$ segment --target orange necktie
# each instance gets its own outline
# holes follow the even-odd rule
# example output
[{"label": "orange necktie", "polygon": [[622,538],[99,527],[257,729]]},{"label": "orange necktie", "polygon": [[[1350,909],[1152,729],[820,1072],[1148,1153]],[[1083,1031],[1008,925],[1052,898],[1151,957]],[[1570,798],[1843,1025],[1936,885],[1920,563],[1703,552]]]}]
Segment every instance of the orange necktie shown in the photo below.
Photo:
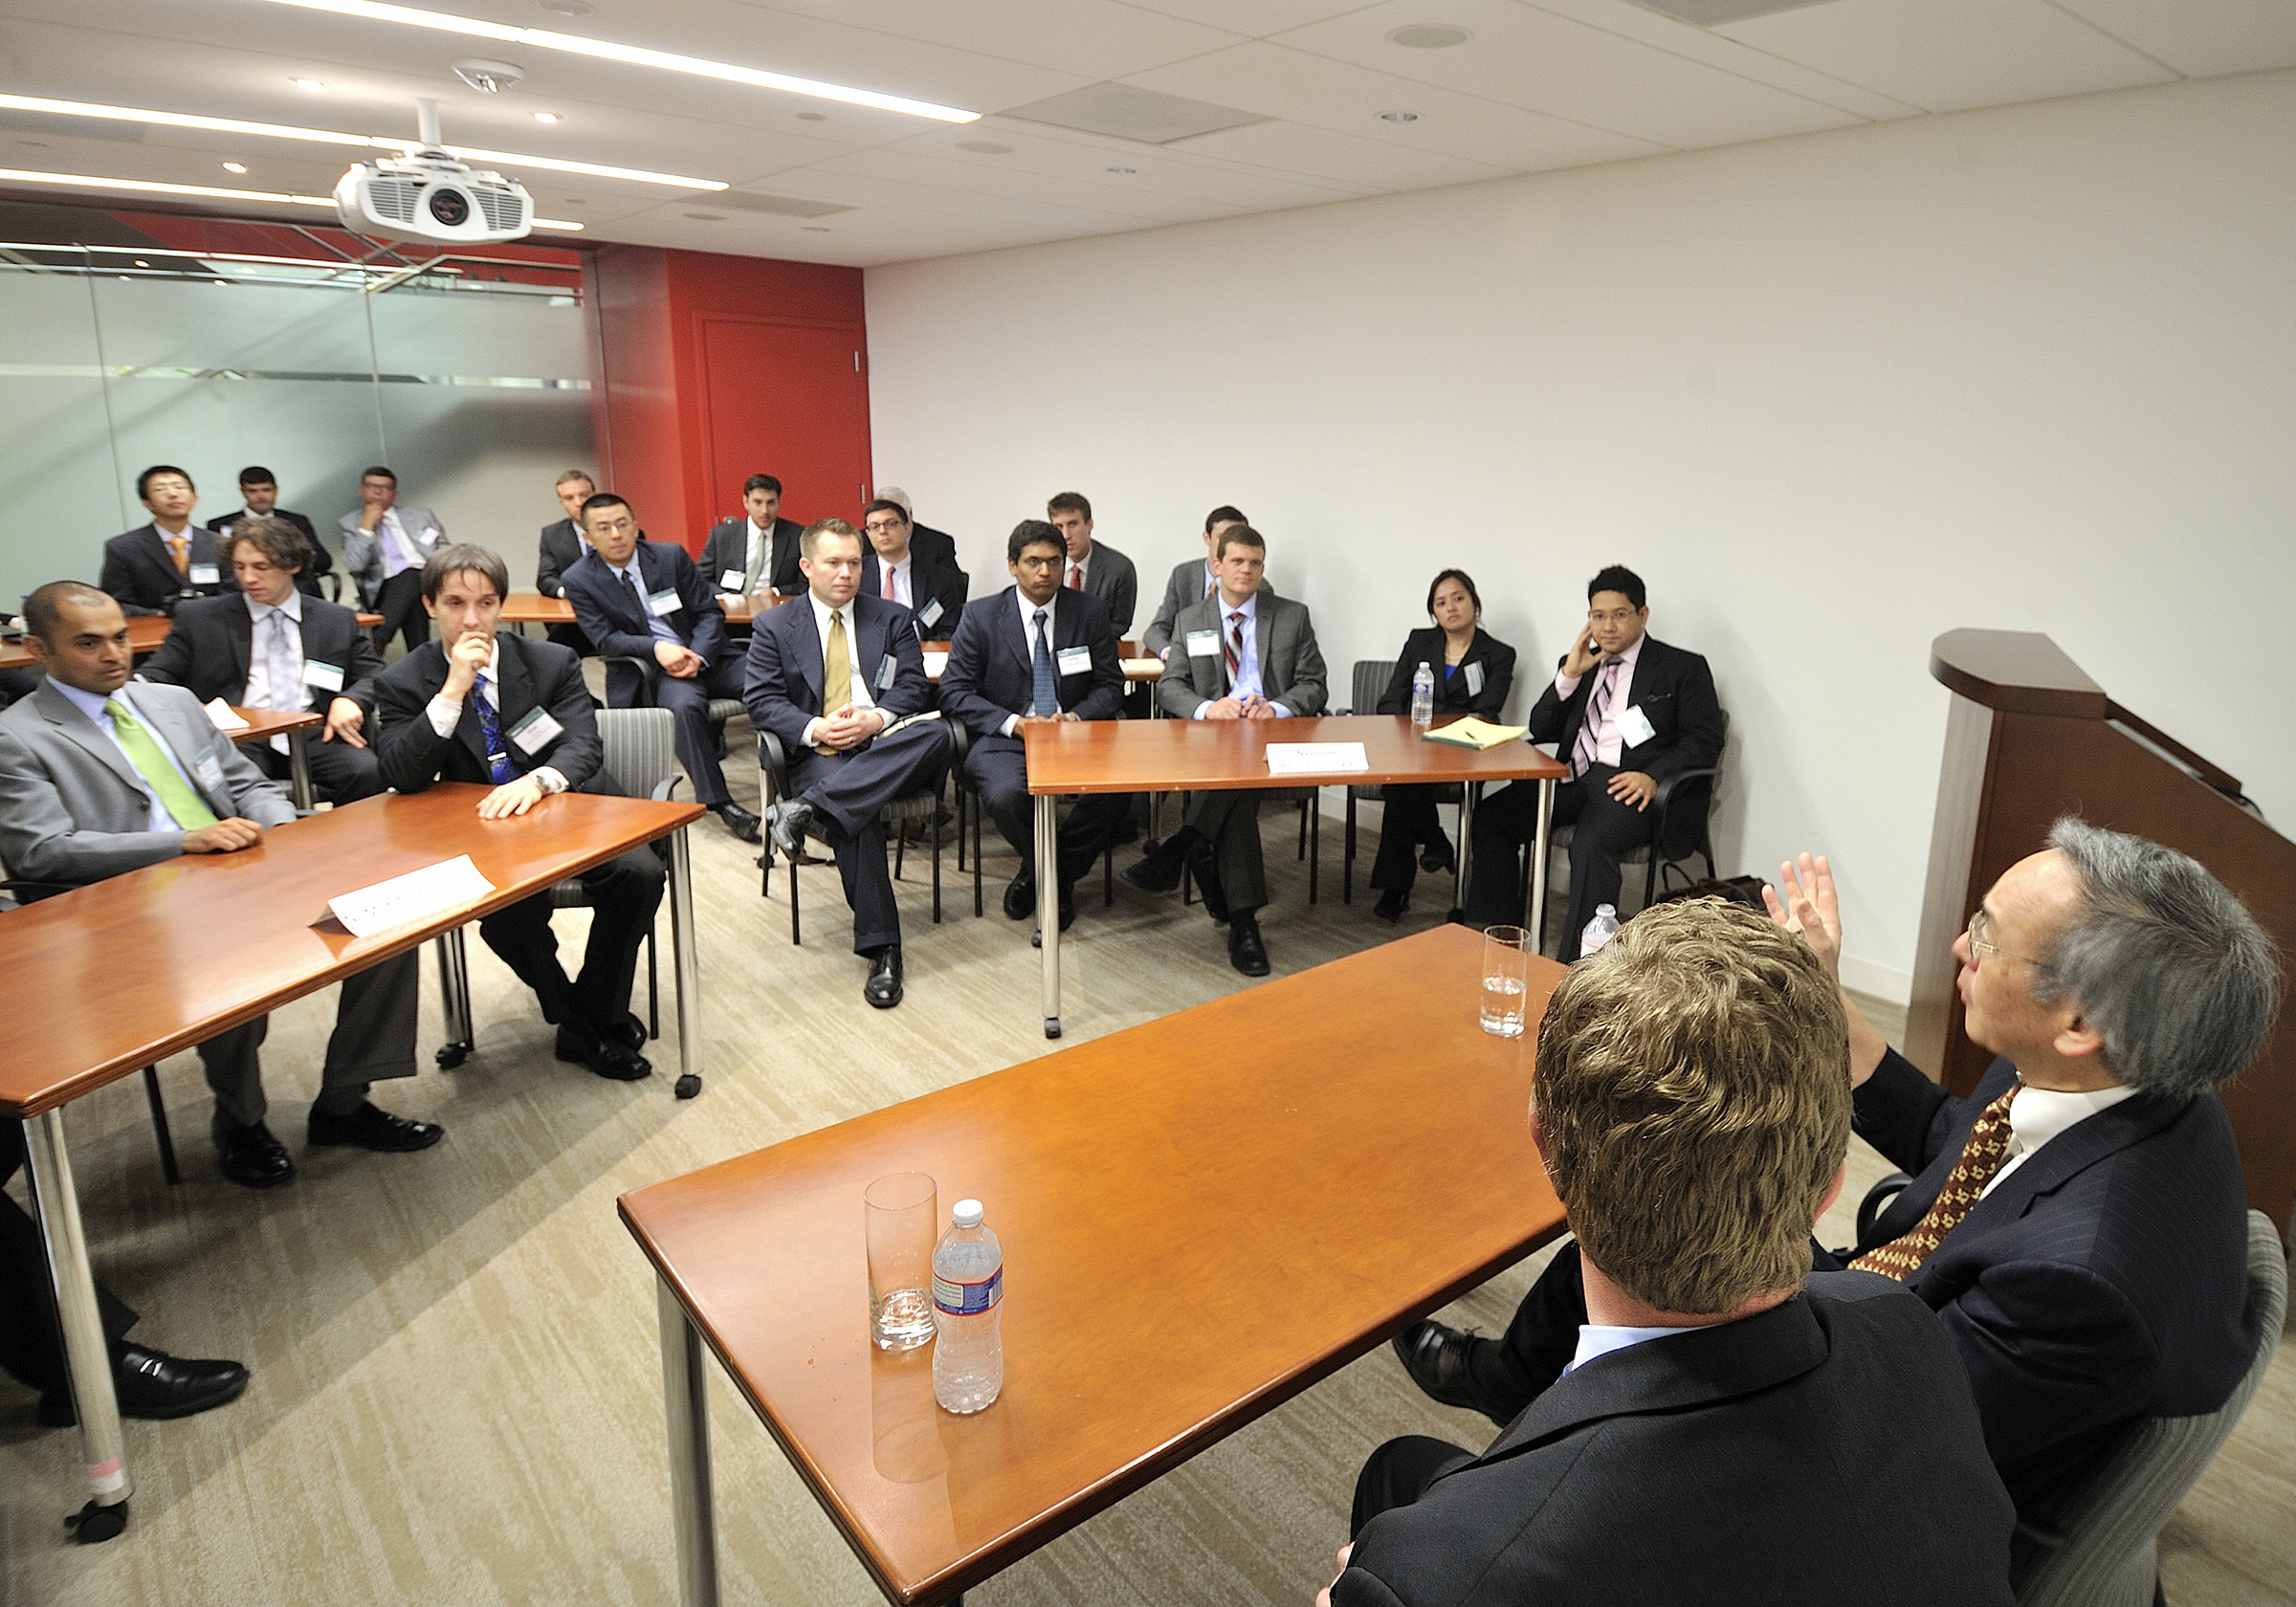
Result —
[{"label": "orange necktie", "polygon": [[2004,1162],[2011,1132],[2009,1111],[2020,1085],[2015,1085],[1984,1109],[1975,1124],[1961,1154],[1930,1210],[1910,1231],[1862,1255],[1850,1264],[1852,1269],[1875,1272],[1902,1281],[1913,1275],[1976,1204]]},{"label": "orange necktie", "polygon": [[188,534],[165,537],[172,553],[174,563],[180,574],[188,577],[188,553],[189,541]]}]

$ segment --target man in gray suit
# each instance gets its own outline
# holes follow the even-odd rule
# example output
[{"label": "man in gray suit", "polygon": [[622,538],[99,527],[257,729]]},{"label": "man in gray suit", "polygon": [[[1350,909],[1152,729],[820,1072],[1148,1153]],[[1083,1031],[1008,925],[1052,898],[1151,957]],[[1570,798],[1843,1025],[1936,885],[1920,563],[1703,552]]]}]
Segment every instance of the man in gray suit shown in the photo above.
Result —
[{"label": "man in gray suit", "polygon": [[1069,491],[1055,495],[1048,501],[1048,517],[1064,538],[1068,560],[1063,579],[1065,587],[1082,590],[1101,600],[1111,625],[1120,639],[1131,628],[1137,608],[1137,580],[1134,562],[1117,549],[1093,539],[1091,504],[1082,495]]},{"label": "man in gray suit", "polygon": [[[1220,581],[1216,554],[1220,536],[1228,527],[1249,523],[1243,512],[1231,505],[1221,505],[1205,517],[1203,535],[1205,557],[1202,561],[1188,560],[1173,568],[1161,603],[1141,639],[1146,652],[1169,661],[1174,625],[1181,611],[1211,595]],[[1264,596],[1270,589],[1263,578],[1259,589]]]},{"label": "man in gray suit", "polygon": [[[129,681],[133,659],[125,619],[114,598],[77,582],[44,584],[25,601],[26,641],[49,673],[38,691],[0,714],[0,855],[15,876],[69,890],[185,854],[231,853],[258,845],[267,829],[295,822],[294,805],[210,721],[196,694],[183,687]],[[417,955],[411,951],[345,979],[318,1099],[309,1117],[308,1141],[397,1152],[427,1148],[443,1135],[440,1127],[389,1115],[365,1098],[370,1080],[413,1075],[418,986]],[[212,1127],[225,1176],[248,1187],[269,1188],[293,1177],[295,1165],[267,1127],[258,1055],[267,1017],[208,1039],[199,1051],[216,1102]]]},{"label": "man in gray suit", "polygon": [[377,465],[364,471],[361,479],[362,508],[339,520],[344,568],[353,576],[367,610],[385,615],[374,641],[380,652],[396,631],[409,652],[429,638],[429,619],[423,605],[419,576],[426,560],[446,541],[444,528],[430,509],[398,504],[396,475],[389,468]]},{"label": "man in gray suit", "polygon": [[[1247,525],[1235,523],[1222,533],[1218,545],[1220,583],[1217,591],[1179,612],[1174,634],[1184,651],[1175,652],[1157,690],[1165,713],[1175,717],[1210,720],[1269,719],[1319,715],[1326,706],[1326,672],[1307,605],[1260,591],[1266,555],[1264,539]],[[1146,891],[1166,892],[1178,886],[1183,865],[1194,872],[1214,920],[1227,922],[1230,964],[1245,976],[1267,976],[1270,967],[1255,916],[1267,896],[1257,813],[1266,792],[1254,789],[1192,794],[1182,827],[1122,875],[1128,883]]]}]

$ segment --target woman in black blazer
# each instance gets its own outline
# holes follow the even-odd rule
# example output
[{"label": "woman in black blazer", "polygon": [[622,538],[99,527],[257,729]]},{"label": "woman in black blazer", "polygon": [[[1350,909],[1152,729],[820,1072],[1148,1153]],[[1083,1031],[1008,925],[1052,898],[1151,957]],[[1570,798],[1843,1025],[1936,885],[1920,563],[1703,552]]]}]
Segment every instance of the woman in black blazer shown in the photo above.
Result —
[{"label": "woman in black blazer", "polygon": [[[1472,714],[1493,721],[1499,717],[1511,691],[1516,654],[1512,647],[1497,641],[1480,629],[1480,600],[1470,577],[1459,569],[1445,569],[1433,580],[1426,606],[1436,625],[1409,633],[1392,677],[1377,705],[1377,714],[1409,715],[1413,678],[1422,661],[1435,671],[1434,711],[1437,717]],[[1417,870],[1449,869],[1455,853],[1438,820],[1436,786],[1427,783],[1385,786],[1383,824],[1370,885],[1382,892],[1374,913],[1392,924],[1403,915]]]}]

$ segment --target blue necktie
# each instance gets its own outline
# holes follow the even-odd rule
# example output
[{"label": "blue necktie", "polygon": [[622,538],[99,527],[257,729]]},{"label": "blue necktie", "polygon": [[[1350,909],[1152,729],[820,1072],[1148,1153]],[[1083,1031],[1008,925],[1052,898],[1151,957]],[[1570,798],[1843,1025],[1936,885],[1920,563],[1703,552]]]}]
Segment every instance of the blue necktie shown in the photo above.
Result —
[{"label": "blue necktie", "polygon": [[1049,638],[1048,609],[1040,608],[1035,611],[1036,636],[1033,658],[1032,712],[1042,717],[1059,714],[1057,684]]},{"label": "blue necktie", "polygon": [[519,772],[511,760],[497,712],[486,696],[487,678],[480,672],[475,681],[475,713],[482,737],[487,749],[487,761],[491,778],[498,785],[518,779]]}]

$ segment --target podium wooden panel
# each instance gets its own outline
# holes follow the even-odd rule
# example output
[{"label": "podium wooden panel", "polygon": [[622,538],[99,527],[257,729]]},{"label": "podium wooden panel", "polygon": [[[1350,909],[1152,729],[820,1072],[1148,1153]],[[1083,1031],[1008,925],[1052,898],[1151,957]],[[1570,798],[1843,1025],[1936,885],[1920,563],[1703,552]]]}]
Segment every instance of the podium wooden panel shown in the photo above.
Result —
[{"label": "podium wooden panel", "polygon": [[[2018,860],[2042,848],[2052,822],[2070,812],[2094,825],[2137,834],[2192,855],[2234,891],[2287,955],[2296,955],[2296,844],[2262,820],[2241,796],[2239,781],[2119,706],[2044,634],[1973,629],[1948,632],[1932,643],[1932,672],[1952,693],[1908,1032],[1909,1056],[1960,1094],[1973,1090],[1991,1057],[1965,1037],[1951,946],[1994,880]],[[2287,1232],[2296,1194],[2296,1024],[2285,1009],[2258,1061],[2221,1093],[2240,1141],[2249,1201]]]}]

